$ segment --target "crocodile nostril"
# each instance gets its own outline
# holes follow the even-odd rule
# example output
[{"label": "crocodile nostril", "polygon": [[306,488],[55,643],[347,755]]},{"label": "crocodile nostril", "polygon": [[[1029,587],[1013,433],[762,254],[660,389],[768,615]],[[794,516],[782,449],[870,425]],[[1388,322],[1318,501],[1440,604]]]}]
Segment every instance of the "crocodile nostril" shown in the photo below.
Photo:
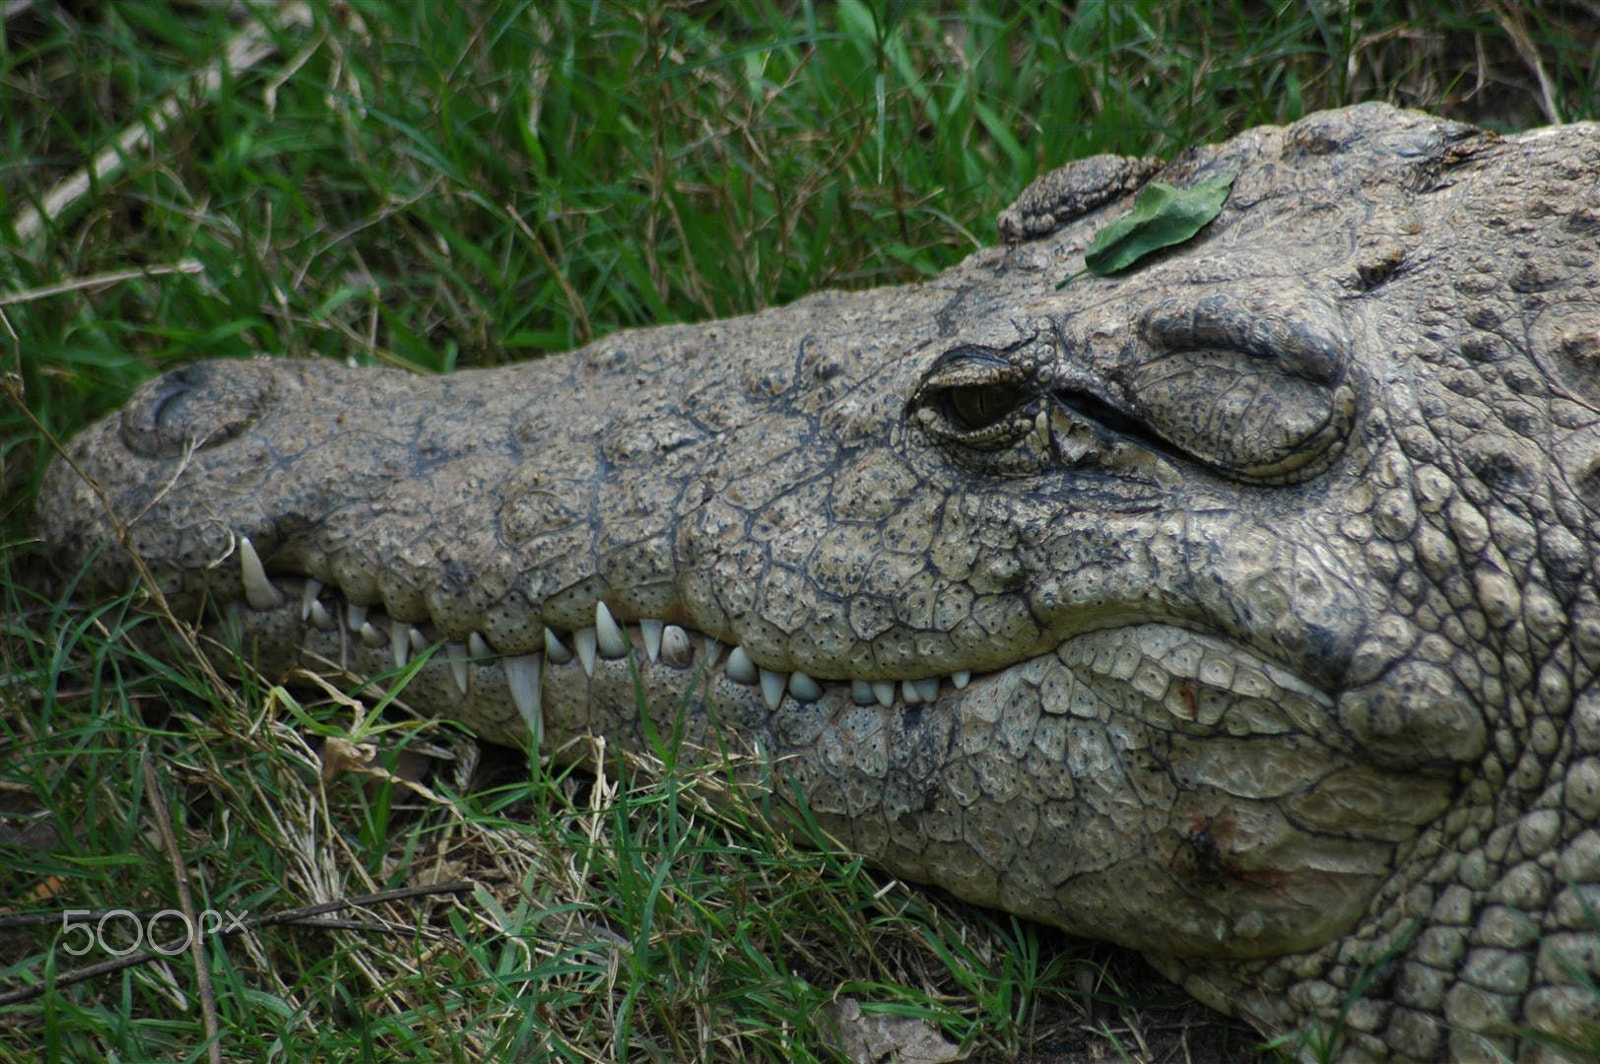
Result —
[{"label": "crocodile nostril", "polygon": [[191,365],[169,373],[158,379],[156,383],[151,420],[154,427],[159,433],[164,413],[169,409],[173,401],[189,393],[201,375],[196,372],[196,367]]},{"label": "crocodile nostril", "polygon": [[129,450],[147,458],[175,456],[192,447],[199,449],[214,446],[233,438],[261,418],[274,396],[274,377],[268,364],[252,361],[218,360],[192,364],[172,371],[142,386],[124,410],[121,421],[121,438]]}]

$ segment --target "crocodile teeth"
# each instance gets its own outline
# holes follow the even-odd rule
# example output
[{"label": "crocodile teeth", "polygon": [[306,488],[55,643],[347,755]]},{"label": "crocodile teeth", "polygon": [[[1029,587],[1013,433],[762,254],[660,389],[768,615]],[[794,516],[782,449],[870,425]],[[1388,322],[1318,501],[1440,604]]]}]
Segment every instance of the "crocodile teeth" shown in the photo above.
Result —
[{"label": "crocodile teeth", "polygon": [[429,644],[423,633],[415,627],[411,627],[407,634],[412,652],[420,652],[426,649]]},{"label": "crocodile teeth", "polygon": [[597,650],[597,633],[595,628],[584,628],[573,633],[573,641],[577,656],[585,674],[592,678],[594,674]]},{"label": "crocodile teeth", "polygon": [[952,674],[951,679],[954,686],[957,690],[965,689],[970,681],[972,674],[970,670],[962,670]]},{"label": "crocodile teeth", "polygon": [[336,620],[325,606],[314,598],[309,607],[309,617],[313,625],[319,629],[326,631],[334,630],[337,626]]},{"label": "crocodile teeth", "polygon": [[391,620],[391,627],[390,644],[396,667],[400,668],[405,666],[409,657],[410,647],[410,641],[408,635],[408,626],[399,621]]},{"label": "crocodile teeth", "polygon": [[663,621],[650,619],[640,620],[640,627],[648,659],[652,662],[659,661],[661,648],[665,625]]},{"label": "crocodile teeth", "polygon": [[938,694],[939,681],[937,677],[932,677],[910,682],[917,692],[922,703],[931,704],[937,700]]},{"label": "crocodile teeth", "polygon": [[871,705],[877,701],[873,686],[870,682],[858,679],[851,682],[852,699],[856,705],[861,706]]},{"label": "crocodile teeth", "polygon": [[313,578],[307,578],[303,587],[301,605],[301,621],[305,622],[311,618],[313,605],[317,603],[318,597],[324,585],[319,581]]},{"label": "crocodile teeth", "polygon": [[493,656],[493,652],[481,634],[475,630],[469,633],[467,648],[471,657],[475,659],[481,659]]},{"label": "crocodile teeth", "polygon": [[240,536],[238,542],[242,579],[246,599],[251,608],[258,611],[272,609],[282,605],[284,600],[282,593],[268,579],[258,555],[248,536]]},{"label": "crocodile teeth", "polygon": [[515,706],[527,725],[534,742],[539,743],[543,736],[542,704],[540,678],[541,670],[541,656],[536,654],[513,657],[505,659],[505,670],[510,693]]},{"label": "crocodile teeth", "polygon": [[369,607],[353,603],[349,603],[347,607],[347,623],[350,630],[354,632],[361,632],[366,624]]},{"label": "crocodile teeth", "polygon": [[802,702],[814,702],[821,698],[823,693],[819,684],[805,673],[797,670],[791,674],[789,679],[788,690],[796,699]]},{"label": "crocodile teeth", "polygon": [[667,664],[681,668],[687,667],[692,661],[692,646],[686,629],[675,625],[667,625],[663,631],[661,641],[661,657]]},{"label": "crocodile teeth", "polygon": [[894,704],[894,681],[873,681],[871,685],[873,693],[880,706],[888,708]]},{"label": "crocodile teeth", "polygon": [[609,659],[620,658],[627,654],[628,646],[626,638],[606,605],[600,601],[596,602],[596,623],[597,645],[600,656]]},{"label": "crocodile teeth", "polygon": [[449,641],[445,646],[445,654],[455,683],[461,695],[465,697],[468,693],[469,673],[467,658],[468,647],[463,644]]},{"label": "crocodile teeth", "polygon": [[704,652],[708,669],[716,664],[721,653],[722,646],[718,640],[709,635],[704,637]]},{"label": "crocodile teeth", "polygon": [[921,691],[915,686],[915,682],[910,680],[904,680],[900,683],[902,699],[908,705],[916,705],[922,703]]},{"label": "crocodile teeth", "polygon": [[572,661],[572,652],[565,646],[551,629],[547,628],[544,631],[545,656],[553,664],[564,664]]},{"label": "crocodile teeth", "polygon": [[762,668],[758,670],[763,699],[769,709],[775,711],[781,703],[787,686],[789,677],[783,673]]},{"label": "crocodile teeth", "polygon": [[726,673],[729,679],[741,684],[749,685],[757,683],[759,679],[758,670],[742,646],[736,646],[730,651],[726,667]]}]

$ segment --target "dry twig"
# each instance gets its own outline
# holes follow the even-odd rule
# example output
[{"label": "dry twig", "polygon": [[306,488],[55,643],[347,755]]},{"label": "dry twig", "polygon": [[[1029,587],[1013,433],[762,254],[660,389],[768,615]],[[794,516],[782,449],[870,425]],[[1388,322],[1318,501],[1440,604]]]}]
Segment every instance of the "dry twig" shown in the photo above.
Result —
[{"label": "dry twig", "polygon": [[[149,115],[126,126],[110,145],[100,151],[91,162],[57,184],[35,205],[28,206],[14,220],[11,227],[18,244],[26,244],[40,235],[47,225],[56,222],[96,184],[121,171],[128,157],[149,147],[155,136],[165,131],[184,111],[184,94],[172,93],[161,99]],[[223,57],[198,74],[192,84],[192,92],[207,99],[219,91],[225,76],[242,74],[277,52],[272,29],[307,26],[311,21],[311,12],[305,3],[293,2],[282,6],[274,27],[255,20],[231,39]],[[5,14],[13,14],[9,5]]]}]

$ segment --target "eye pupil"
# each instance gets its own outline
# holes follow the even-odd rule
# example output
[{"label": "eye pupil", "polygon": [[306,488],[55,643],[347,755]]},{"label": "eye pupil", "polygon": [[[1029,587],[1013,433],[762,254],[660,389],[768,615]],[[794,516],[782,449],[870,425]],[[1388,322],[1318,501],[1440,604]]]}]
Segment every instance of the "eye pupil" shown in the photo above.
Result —
[{"label": "eye pupil", "polygon": [[951,419],[967,430],[972,431],[990,427],[1016,409],[1022,397],[1016,389],[1003,385],[976,385],[952,388],[945,393],[947,411]]}]

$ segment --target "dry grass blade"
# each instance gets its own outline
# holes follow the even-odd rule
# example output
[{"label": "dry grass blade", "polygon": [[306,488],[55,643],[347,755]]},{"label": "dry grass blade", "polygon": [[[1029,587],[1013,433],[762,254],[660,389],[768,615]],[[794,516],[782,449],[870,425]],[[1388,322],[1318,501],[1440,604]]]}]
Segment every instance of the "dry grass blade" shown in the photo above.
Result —
[{"label": "dry grass blade", "polygon": [[[150,755],[147,750],[140,759],[146,797],[164,849],[170,862],[181,911],[189,928],[201,927],[189,882],[189,871],[172,828],[170,814]],[[216,1001],[205,944],[196,940],[190,951],[194,961],[196,984],[200,1001],[206,1038],[208,1058],[215,1064],[221,1064],[222,1056]]]},{"label": "dry grass blade", "polygon": [[1509,6],[1500,0],[1496,0],[1494,7],[1497,18],[1507,34],[1518,56],[1534,75],[1539,86],[1539,102],[1546,119],[1553,124],[1561,124],[1563,119],[1555,98],[1555,88],[1537,49],[1530,38],[1520,6]]},{"label": "dry grass blade", "polygon": [[204,264],[194,260],[185,260],[169,266],[155,266],[139,269],[117,271],[86,277],[28,290],[0,295],[0,307],[13,306],[66,294],[104,288],[135,279],[147,279],[175,275],[190,275],[204,272]]}]

